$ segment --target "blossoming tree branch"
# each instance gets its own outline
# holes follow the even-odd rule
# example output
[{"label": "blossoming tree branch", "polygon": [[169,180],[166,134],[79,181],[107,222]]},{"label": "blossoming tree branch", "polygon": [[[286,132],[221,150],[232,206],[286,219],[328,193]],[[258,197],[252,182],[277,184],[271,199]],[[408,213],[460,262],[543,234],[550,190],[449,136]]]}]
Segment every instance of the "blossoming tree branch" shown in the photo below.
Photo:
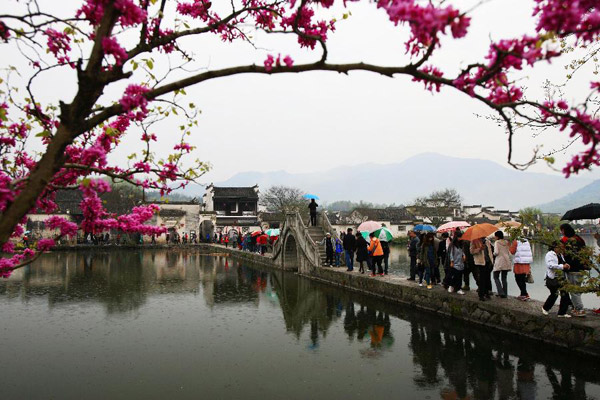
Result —
[{"label": "blossoming tree branch", "polygon": [[[517,72],[562,55],[551,44],[558,39],[570,38],[583,46],[595,42],[600,32],[600,10],[596,0],[536,0],[532,15],[537,21],[537,29],[525,36],[509,38],[491,43],[485,60],[467,66],[454,76],[447,76],[430,61],[445,36],[458,40],[468,34],[471,21],[469,13],[440,0],[380,0],[370,2],[388,16],[391,25],[410,28],[404,45],[411,60],[405,65],[385,66],[362,63],[334,64],[328,61],[328,39],[334,32],[337,21],[320,18],[323,9],[346,4],[347,0],[233,0],[219,5],[227,5],[227,13],[218,12],[210,0],[84,0],[71,16],[61,15],[54,2],[38,0],[4,1],[0,15],[0,38],[4,45],[17,49],[26,68],[7,68],[0,97],[0,243],[3,252],[14,254],[0,260],[0,274],[6,276],[55,244],[52,239],[39,240],[37,249],[15,254],[10,239],[22,236],[27,214],[36,211],[51,213],[56,210],[55,193],[62,189],[81,189],[84,220],[79,226],[58,216],[48,219],[46,226],[60,231],[60,235],[76,235],[77,231],[100,232],[111,229],[148,234],[161,234],[165,228],[145,225],[157,208],[153,205],[136,207],[129,215],[114,216],[106,212],[98,195],[111,189],[105,178],[159,190],[164,194],[202,175],[209,167],[202,162],[189,160],[193,148],[184,140],[195,124],[194,104],[182,105],[185,88],[210,80],[241,74],[274,74],[325,71],[344,73],[360,70],[391,77],[407,75],[430,91],[457,90],[485,104],[503,120],[509,135],[508,161],[512,164],[512,138],[516,123],[558,128],[585,145],[585,151],[574,155],[562,171],[568,175],[599,164],[600,121],[590,110],[590,99],[600,88],[600,82],[590,82],[590,95],[573,105],[560,98],[537,101],[527,98],[514,77]],[[186,37],[217,35],[224,44],[240,41],[252,43],[252,31],[272,35],[294,35],[300,48],[314,50],[314,62],[295,64],[293,54],[269,54],[262,64],[188,72],[185,66],[193,52],[184,45]],[[76,95],[57,104],[44,104],[35,93],[35,82],[58,69],[71,70],[76,78]],[[168,156],[159,157],[154,151],[158,137],[153,125],[166,118],[184,118],[181,140]],[[110,165],[108,157],[129,133],[139,135],[139,152],[131,156],[129,165]],[[154,63],[169,61],[168,72],[163,77],[152,74]],[[33,140],[40,140],[43,151],[33,152],[27,144]],[[119,96],[111,99],[106,94],[118,85],[124,88]],[[11,84],[17,74],[25,83]],[[180,64],[172,65],[171,60],[181,60]]]}]

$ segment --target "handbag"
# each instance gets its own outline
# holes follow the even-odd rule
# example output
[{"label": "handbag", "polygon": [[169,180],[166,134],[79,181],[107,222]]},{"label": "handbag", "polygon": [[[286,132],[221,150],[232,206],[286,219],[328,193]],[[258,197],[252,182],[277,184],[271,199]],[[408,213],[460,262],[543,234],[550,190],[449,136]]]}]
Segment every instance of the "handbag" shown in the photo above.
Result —
[{"label": "handbag", "polygon": [[549,278],[547,277],[545,278],[546,282],[546,286],[551,290],[556,290],[560,288],[561,286],[557,278]]},{"label": "handbag", "polygon": [[526,282],[530,284],[534,284],[535,282],[533,277],[531,273],[528,273],[526,280]]}]

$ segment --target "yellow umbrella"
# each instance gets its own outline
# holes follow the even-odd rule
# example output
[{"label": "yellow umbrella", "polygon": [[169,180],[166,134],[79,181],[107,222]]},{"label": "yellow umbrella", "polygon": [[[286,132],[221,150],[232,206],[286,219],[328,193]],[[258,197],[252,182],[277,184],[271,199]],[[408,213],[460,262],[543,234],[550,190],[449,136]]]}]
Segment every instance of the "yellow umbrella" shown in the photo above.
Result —
[{"label": "yellow umbrella", "polygon": [[482,224],[477,224],[468,228],[463,234],[461,238],[462,240],[466,240],[470,241],[481,238],[486,237],[497,231],[498,229],[496,226],[488,223],[480,223]]}]

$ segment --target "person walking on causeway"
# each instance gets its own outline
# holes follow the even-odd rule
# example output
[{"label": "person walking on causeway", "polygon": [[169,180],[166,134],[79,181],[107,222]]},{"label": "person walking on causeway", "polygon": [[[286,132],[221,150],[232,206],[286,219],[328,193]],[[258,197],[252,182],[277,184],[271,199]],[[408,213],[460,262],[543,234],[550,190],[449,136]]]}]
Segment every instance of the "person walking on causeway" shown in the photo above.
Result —
[{"label": "person walking on causeway", "polygon": [[520,238],[512,242],[509,253],[514,254],[513,264],[513,269],[515,276],[515,280],[520,290],[520,295],[517,299],[524,301],[528,301],[530,297],[526,289],[527,277],[531,272],[530,264],[533,262],[533,256],[530,243],[526,238]]},{"label": "person walking on causeway", "polygon": [[502,298],[507,298],[508,291],[507,284],[507,278],[508,272],[512,269],[512,265],[510,257],[509,246],[510,248],[508,241],[504,239],[504,234],[501,230],[494,233],[496,240],[494,246],[494,252],[495,260],[494,258],[493,277],[497,288],[498,296]]},{"label": "person walking on causeway", "polygon": [[547,315],[557,300],[559,290],[561,299],[559,304],[558,317],[567,318],[572,317],[567,312],[569,305],[572,305],[569,294],[565,290],[561,290],[561,283],[558,278],[557,275],[560,271],[567,272],[571,266],[564,261],[564,244],[557,242],[553,242],[550,246],[545,258],[546,266],[546,273],[545,277],[546,285],[550,293],[542,308],[542,314]]},{"label": "person walking on causeway", "polygon": [[374,233],[370,233],[369,238],[370,236],[370,244],[368,248],[369,253],[373,257],[372,266],[372,272],[371,276],[376,276],[376,271],[375,269],[377,265],[377,272],[380,276],[384,275],[382,264],[384,253],[381,244],[380,239],[376,238]]},{"label": "person walking on causeway", "polygon": [[364,268],[363,263],[368,261],[369,254],[368,253],[368,244],[365,238],[358,231],[356,234],[356,260],[359,264],[359,272],[362,274],[366,273]]},{"label": "person walking on causeway", "polygon": [[[437,247],[434,241],[434,234],[430,232],[425,235],[423,243],[422,242],[419,258],[424,270],[424,278],[427,285],[427,289],[432,289],[432,274],[437,262]],[[423,286],[422,282],[420,281],[419,285]]]},{"label": "person walking on causeway", "polygon": [[354,259],[354,254],[356,250],[357,245],[356,238],[353,234],[352,228],[348,228],[347,233],[343,239],[343,246],[345,254],[345,260],[347,268],[347,271],[353,271]]}]

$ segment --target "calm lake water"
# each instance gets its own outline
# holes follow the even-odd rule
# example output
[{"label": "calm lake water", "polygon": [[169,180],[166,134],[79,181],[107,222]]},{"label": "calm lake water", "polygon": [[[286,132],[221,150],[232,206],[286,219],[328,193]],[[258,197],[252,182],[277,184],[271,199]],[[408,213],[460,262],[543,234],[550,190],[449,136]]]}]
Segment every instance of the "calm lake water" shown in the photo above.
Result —
[{"label": "calm lake water", "polygon": [[[549,292],[545,285],[544,279],[546,270],[545,261],[545,256],[547,252],[547,247],[536,244],[532,244],[532,248],[534,257],[534,261],[531,267],[535,283],[527,285],[527,289],[530,296],[535,299],[544,301],[548,296]],[[410,269],[410,260],[406,246],[396,245],[392,245],[390,255],[390,274],[408,277]],[[600,307],[600,298],[594,294],[586,294],[581,297],[585,307],[595,309]],[[508,285],[508,294],[512,296],[518,296],[520,292],[514,278],[514,274],[510,272],[507,279]],[[593,246],[598,252],[600,250],[592,236],[583,236],[588,246]],[[471,289],[476,289],[476,285],[471,275]],[[492,277],[492,284],[494,292],[496,292],[496,287]],[[442,268],[440,272],[443,278],[444,273]]]},{"label": "calm lake water", "polygon": [[191,250],[174,252],[148,250],[83,253],[51,253],[0,283],[0,352],[3,362],[1,399],[328,399],[600,399],[600,366],[597,360],[588,360],[527,340],[489,330],[316,283],[289,273],[265,270],[220,256],[201,255]]}]

